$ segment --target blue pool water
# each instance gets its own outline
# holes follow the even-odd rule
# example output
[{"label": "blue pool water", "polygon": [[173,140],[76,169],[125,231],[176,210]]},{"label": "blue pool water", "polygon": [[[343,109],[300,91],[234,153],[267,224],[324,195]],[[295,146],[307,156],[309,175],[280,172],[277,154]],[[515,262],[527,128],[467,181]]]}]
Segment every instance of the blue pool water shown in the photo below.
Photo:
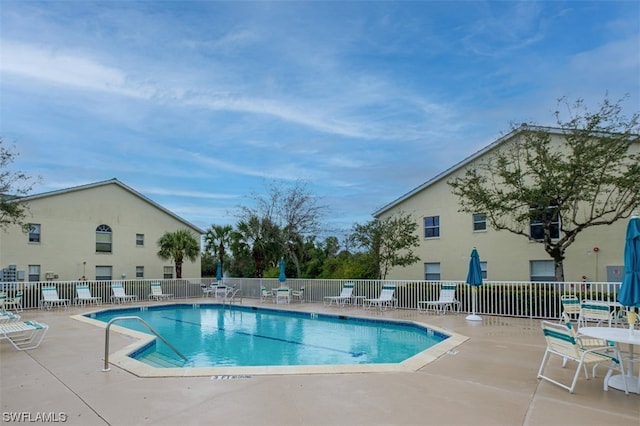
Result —
[{"label": "blue pool water", "polygon": [[[169,305],[139,308],[115,309],[89,314],[90,318],[106,322],[117,316],[134,315],[143,319],[188,358],[186,364],[159,339],[134,354],[134,358],[158,367],[267,366],[399,363],[446,339],[447,335],[414,324],[331,315],[282,311],[264,308],[208,304],[204,305]],[[114,324],[139,331],[149,333],[144,325],[134,320],[123,320]]]}]

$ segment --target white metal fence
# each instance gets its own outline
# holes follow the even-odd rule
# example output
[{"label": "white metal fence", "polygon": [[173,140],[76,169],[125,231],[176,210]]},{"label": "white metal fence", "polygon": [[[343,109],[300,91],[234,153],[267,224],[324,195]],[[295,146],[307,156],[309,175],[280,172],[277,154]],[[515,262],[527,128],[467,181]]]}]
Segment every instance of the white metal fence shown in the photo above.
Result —
[{"label": "white metal fence", "polygon": [[[573,282],[523,282],[485,281],[482,286],[477,287],[477,314],[487,315],[538,318],[559,318],[562,311],[560,300],[561,295],[574,294],[580,299],[615,301],[621,283],[599,282],[595,283]],[[304,302],[322,303],[325,296],[335,296],[340,294],[343,284],[350,282],[355,283],[353,295],[374,298],[379,296],[383,284],[396,284],[395,295],[399,309],[417,309],[418,301],[438,299],[441,285],[446,284],[456,284],[456,299],[461,302],[461,311],[471,312],[472,295],[473,289],[462,281],[386,280],[364,280],[296,279],[287,279],[286,285],[294,291],[304,287]],[[148,279],[116,280],[124,285],[126,293],[138,296],[139,300],[148,300],[151,292],[150,286],[151,282],[160,282],[164,293],[173,294],[175,299],[203,298],[202,286],[208,286],[216,281],[211,278],[194,278],[192,279],[180,279],[152,280]],[[38,309],[41,298],[41,287],[46,286],[55,286],[60,297],[75,302],[77,281],[46,281],[39,282],[0,283],[0,290],[6,292],[8,297],[12,297],[18,292],[23,292],[23,309]],[[238,287],[243,298],[260,298],[261,287],[272,289],[280,286],[278,279],[234,278],[225,278],[223,284]],[[92,295],[101,297],[105,304],[111,303],[111,281],[84,281],[81,283],[89,285]]]}]

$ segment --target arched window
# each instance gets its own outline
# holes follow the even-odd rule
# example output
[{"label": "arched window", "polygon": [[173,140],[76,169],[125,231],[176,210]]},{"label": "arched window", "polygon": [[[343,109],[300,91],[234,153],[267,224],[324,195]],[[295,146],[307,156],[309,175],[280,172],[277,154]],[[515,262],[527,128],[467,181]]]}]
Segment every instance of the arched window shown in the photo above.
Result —
[{"label": "arched window", "polygon": [[107,225],[103,224],[96,227],[96,252],[108,253],[112,253],[112,229]]}]

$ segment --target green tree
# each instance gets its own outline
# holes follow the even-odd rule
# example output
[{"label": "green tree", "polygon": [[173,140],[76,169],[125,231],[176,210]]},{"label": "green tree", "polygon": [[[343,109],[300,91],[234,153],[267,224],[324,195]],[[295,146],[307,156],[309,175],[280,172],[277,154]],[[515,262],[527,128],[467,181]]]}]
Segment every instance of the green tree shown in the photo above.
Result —
[{"label": "green tree", "polygon": [[229,225],[212,225],[206,232],[204,239],[205,241],[205,251],[214,253],[223,266],[225,265],[226,250],[230,245],[233,231],[233,227]]},{"label": "green tree", "polygon": [[[562,97],[557,104],[567,108],[569,116],[567,121],[562,120],[560,110],[554,113],[558,128],[552,129],[532,125],[513,126],[515,139],[485,160],[469,167],[464,174],[448,180],[453,193],[458,196],[461,212],[486,214],[488,223],[496,230],[505,230],[544,245],[544,249],[554,261],[556,281],[564,281],[563,262],[567,248],[575,241],[579,233],[593,226],[609,225],[621,219],[629,217],[640,204],[640,167],[638,145],[640,140],[639,113],[635,112],[628,118],[622,113],[621,100],[612,103],[606,98],[596,112],[590,113],[580,99],[572,104]],[[554,137],[560,137],[565,143],[553,144]]]},{"label": "green tree", "polygon": [[281,252],[281,241],[279,235],[279,230],[277,226],[267,218],[261,218],[257,216],[252,216],[247,219],[239,221],[233,234],[233,240],[232,249],[234,252],[234,258],[246,258],[247,253],[251,257],[254,269],[253,276],[258,278],[263,276],[263,273],[266,268],[275,266]]},{"label": "green tree", "polygon": [[390,268],[397,266],[407,266],[417,262],[421,259],[413,253],[413,249],[419,246],[419,238],[416,232],[418,225],[412,216],[401,212],[397,214],[381,218],[376,218],[364,225],[356,224],[351,237],[356,246],[365,249],[369,256],[364,257],[369,264],[373,266],[377,279],[385,279]]},{"label": "green tree", "polygon": [[10,170],[9,165],[14,162],[17,155],[12,149],[3,146],[4,141],[0,137],[0,230],[5,229],[12,224],[25,225],[24,220],[29,207],[26,203],[18,202],[20,198],[26,196],[31,190],[35,182],[31,177],[24,172]]},{"label": "green tree", "polygon": [[194,262],[199,255],[200,247],[198,240],[192,232],[186,229],[182,229],[174,232],[167,232],[159,239],[157,243],[160,248],[157,254],[162,260],[173,260],[175,264],[176,274],[176,278],[182,278],[182,266],[185,259]]}]

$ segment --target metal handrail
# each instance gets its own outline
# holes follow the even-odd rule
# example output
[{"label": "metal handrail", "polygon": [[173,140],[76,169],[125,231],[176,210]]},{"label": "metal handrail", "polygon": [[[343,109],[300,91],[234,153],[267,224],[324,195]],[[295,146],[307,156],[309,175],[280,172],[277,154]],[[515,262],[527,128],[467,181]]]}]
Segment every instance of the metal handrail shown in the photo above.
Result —
[{"label": "metal handrail", "polygon": [[141,318],[137,316],[121,316],[111,319],[107,324],[105,334],[105,348],[104,367],[102,370],[104,373],[110,371],[108,358],[109,356],[109,333],[110,327],[114,322],[124,320],[136,320],[140,322],[144,325],[157,337],[161,340],[185,361],[189,360],[176,348],[160,335],[157,331]]}]

